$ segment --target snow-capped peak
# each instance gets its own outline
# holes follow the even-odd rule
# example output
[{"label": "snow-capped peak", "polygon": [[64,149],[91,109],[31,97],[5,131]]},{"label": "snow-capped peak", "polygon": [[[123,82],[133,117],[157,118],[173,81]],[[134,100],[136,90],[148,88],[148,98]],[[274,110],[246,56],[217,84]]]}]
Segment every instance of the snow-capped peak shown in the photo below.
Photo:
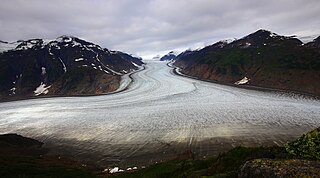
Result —
[{"label": "snow-capped peak", "polygon": [[16,42],[10,43],[1,41],[0,44],[0,53],[3,52],[11,50],[16,48],[21,42]]},{"label": "snow-capped peak", "polygon": [[274,33],[270,33],[270,37],[275,37],[280,36],[278,34]]},{"label": "snow-capped peak", "polygon": [[109,50],[110,54],[118,54],[120,52],[118,51]]},{"label": "snow-capped peak", "polygon": [[20,41],[22,42],[18,45],[17,46],[15,49],[18,50],[24,50],[32,48],[37,45],[41,45],[43,42],[43,40],[41,39],[32,39],[25,41]]},{"label": "snow-capped peak", "polygon": [[229,44],[236,40],[235,38],[233,39],[229,39],[221,40],[221,42],[225,44]]},{"label": "snow-capped peak", "polygon": [[63,35],[59,37],[54,41],[61,42],[63,42],[68,43],[72,41],[75,37],[71,36]]}]

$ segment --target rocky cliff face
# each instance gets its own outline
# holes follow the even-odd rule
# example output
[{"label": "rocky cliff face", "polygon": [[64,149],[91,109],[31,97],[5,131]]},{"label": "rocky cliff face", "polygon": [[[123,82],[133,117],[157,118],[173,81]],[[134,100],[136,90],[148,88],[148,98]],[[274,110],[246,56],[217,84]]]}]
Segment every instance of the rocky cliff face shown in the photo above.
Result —
[{"label": "rocky cliff face", "polygon": [[119,85],[120,77],[125,74],[137,69],[142,64],[141,59],[133,57],[125,53],[115,51],[111,51],[98,45],[85,41],[75,37],[67,36],[61,36],[55,40],[47,41],[40,39],[34,39],[16,42],[16,47],[12,49],[8,49],[0,53],[0,99],[17,98],[43,95],[47,94],[58,95],[97,94],[109,92],[117,89]]},{"label": "rocky cliff face", "polygon": [[231,42],[221,41],[197,51],[187,51],[178,55],[175,59],[175,65],[181,68],[183,73],[203,79],[228,83],[231,84],[237,83],[246,77],[249,81],[240,84],[247,84],[257,86],[280,89],[291,90],[320,95],[320,62],[320,56],[319,37],[312,42],[304,44],[299,40],[293,37],[281,36],[265,30],[260,30],[241,39]]}]

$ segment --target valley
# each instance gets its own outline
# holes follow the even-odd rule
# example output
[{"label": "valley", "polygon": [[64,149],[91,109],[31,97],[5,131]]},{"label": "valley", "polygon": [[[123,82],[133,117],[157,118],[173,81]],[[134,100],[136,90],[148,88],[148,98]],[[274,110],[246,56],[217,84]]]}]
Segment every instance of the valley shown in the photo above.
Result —
[{"label": "valley", "polygon": [[130,166],[145,166],[166,160],[186,151],[192,151],[196,158],[204,158],[216,155],[239,145],[246,146],[281,145],[320,125],[320,101],[309,97],[281,92],[250,90],[196,80],[176,75],[166,62],[152,61],[145,61],[145,69],[132,75],[133,82],[124,91],[110,95],[106,95],[82,97],[67,97],[47,98],[0,103],[0,127],[1,133],[16,133],[33,138],[45,143],[44,148],[50,148],[52,154],[68,155],[84,162],[93,162],[107,168],[111,168],[115,166],[125,167]]}]

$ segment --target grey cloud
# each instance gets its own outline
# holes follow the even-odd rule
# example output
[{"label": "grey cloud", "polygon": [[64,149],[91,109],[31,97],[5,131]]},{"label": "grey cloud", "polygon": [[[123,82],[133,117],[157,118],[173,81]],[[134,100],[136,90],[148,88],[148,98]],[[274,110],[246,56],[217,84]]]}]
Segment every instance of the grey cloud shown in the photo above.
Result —
[{"label": "grey cloud", "polygon": [[318,18],[320,14],[320,1],[316,0],[267,0],[260,1],[252,0],[235,0],[231,1],[213,0],[110,0],[58,0],[54,1],[36,0],[2,0],[0,8],[0,39],[9,41],[39,37],[43,38],[52,39],[64,34],[77,36],[99,44],[104,47],[121,50],[131,53],[146,56],[177,49],[181,49],[200,44],[209,44],[225,38],[239,38],[261,28],[265,28],[280,34],[290,35],[297,33],[301,35],[306,31],[320,34],[320,22]]}]

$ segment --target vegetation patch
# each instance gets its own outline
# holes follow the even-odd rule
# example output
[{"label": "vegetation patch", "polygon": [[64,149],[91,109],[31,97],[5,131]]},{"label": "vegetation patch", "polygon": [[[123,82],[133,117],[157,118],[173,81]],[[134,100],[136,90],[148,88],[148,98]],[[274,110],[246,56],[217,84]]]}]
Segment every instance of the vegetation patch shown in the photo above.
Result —
[{"label": "vegetation patch", "polygon": [[292,155],[296,156],[300,158],[315,160],[320,160],[320,128],[317,128],[310,132],[305,134],[298,139],[285,145],[285,148],[288,153]]},{"label": "vegetation patch", "polygon": [[[271,175],[276,177],[283,174],[283,177],[296,177],[300,175],[309,177],[318,174],[320,166],[319,161],[319,133],[320,129],[318,128],[304,135],[295,141],[289,143],[282,147],[275,146],[271,147],[259,147],[253,148],[241,147],[237,147],[216,157],[202,160],[194,160],[189,157],[185,159],[177,159],[159,163],[143,169],[128,171],[123,173],[107,174],[99,173],[95,170],[79,166],[76,162],[72,161],[40,157],[39,154],[43,154],[39,147],[29,146],[28,149],[22,148],[29,151],[22,154],[11,154],[17,147],[11,143],[12,139],[6,140],[2,142],[2,153],[9,150],[10,154],[4,154],[0,154],[0,177],[96,177],[100,176],[105,177],[109,177],[126,178],[130,177],[135,178],[168,178],[172,177],[176,178],[197,177],[225,178],[244,177],[250,177]],[[24,146],[31,141],[23,139]],[[30,150],[36,150],[31,155]],[[303,159],[317,160],[316,161],[302,160]]]}]

